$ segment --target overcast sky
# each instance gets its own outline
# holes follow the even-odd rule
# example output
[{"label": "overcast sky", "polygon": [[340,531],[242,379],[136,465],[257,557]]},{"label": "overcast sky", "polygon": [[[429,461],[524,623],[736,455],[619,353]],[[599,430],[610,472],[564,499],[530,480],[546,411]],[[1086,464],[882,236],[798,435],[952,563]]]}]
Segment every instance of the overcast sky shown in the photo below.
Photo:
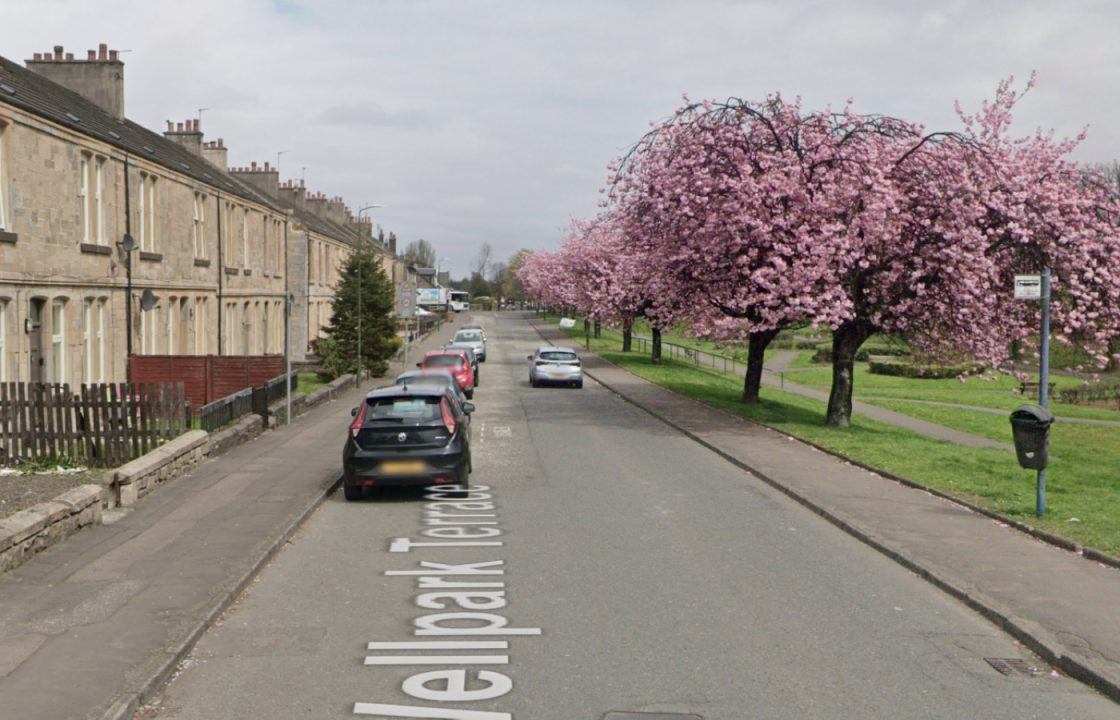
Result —
[{"label": "overcast sky", "polygon": [[594,215],[607,163],[678,105],[683,92],[692,97],[761,97],[773,91],[802,96],[808,108],[855,99],[857,110],[898,115],[938,128],[956,128],[953,100],[974,108],[1008,74],[1024,80],[1037,69],[1040,82],[1020,107],[1017,126],[1024,134],[1041,125],[1067,135],[1090,128],[1077,157],[1088,162],[1120,158],[1120,1],[924,2],[857,0],[807,2],[659,1],[289,0],[74,0],[0,1],[0,54],[18,62],[60,43],[79,57],[102,41],[125,52],[126,113],[149,128],[195,116],[201,106],[205,139],[225,138],[232,166],[281,158],[282,177],[298,178],[305,167],[308,189],[343,196],[352,207],[381,202],[373,218],[406,242],[426,237],[457,277],[466,273],[481,243],[490,241],[499,260],[521,247],[553,247],[571,218]]}]

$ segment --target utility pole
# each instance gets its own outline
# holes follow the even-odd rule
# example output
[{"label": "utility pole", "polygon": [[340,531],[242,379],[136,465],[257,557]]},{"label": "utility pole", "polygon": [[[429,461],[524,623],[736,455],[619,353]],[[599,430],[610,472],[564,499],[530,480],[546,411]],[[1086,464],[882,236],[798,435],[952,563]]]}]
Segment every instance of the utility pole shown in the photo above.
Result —
[{"label": "utility pole", "polygon": [[[1050,292],[1051,271],[1049,267],[1044,267],[1041,274],[1041,319],[1039,403],[1042,407],[1048,409],[1049,393],[1050,315]],[[1036,516],[1040,518],[1045,515],[1046,507],[1046,467],[1037,470],[1036,493]]]}]

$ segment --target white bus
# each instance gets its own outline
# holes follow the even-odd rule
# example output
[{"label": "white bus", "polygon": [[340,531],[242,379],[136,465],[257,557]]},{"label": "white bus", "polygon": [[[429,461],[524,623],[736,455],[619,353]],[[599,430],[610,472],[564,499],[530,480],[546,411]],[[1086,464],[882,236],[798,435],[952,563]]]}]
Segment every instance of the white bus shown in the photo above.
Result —
[{"label": "white bus", "polygon": [[469,293],[464,291],[455,291],[453,290],[448,292],[448,300],[450,309],[457,313],[469,309],[470,301]]}]

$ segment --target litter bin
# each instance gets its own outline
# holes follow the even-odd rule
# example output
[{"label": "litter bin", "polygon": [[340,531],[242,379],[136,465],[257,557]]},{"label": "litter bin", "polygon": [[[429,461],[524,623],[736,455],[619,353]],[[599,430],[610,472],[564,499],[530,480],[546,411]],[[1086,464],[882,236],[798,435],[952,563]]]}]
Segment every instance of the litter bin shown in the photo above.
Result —
[{"label": "litter bin", "polygon": [[1054,420],[1054,416],[1048,409],[1036,404],[1025,404],[1013,411],[1010,416],[1015,447],[1019,463],[1022,468],[1040,470],[1046,468],[1048,457],[1049,430]]}]

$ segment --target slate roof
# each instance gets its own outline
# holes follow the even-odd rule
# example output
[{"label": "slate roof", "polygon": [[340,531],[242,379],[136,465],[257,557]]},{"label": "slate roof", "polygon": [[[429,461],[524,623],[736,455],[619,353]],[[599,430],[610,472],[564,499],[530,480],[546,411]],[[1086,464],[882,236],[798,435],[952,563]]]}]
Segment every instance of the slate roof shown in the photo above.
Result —
[{"label": "slate roof", "polygon": [[310,211],[297,208],[293,206],[284,205],[283,200],[277,200],[281,205],[293,211],[295,221],[312,231],[348,244],[353,244],[358,238],[358,234],[354,231],[330,220],[321,217]]},{"label": "slate roof", "polygon": [[0,57],[0,101],[107,143],[135,157],[140,157],[206,184],[227,194],[234,195],[280,211],[285,210],[278,202],[237,179],[176,143],[128,119],[119,120],[78,94],[5,58]]}]

